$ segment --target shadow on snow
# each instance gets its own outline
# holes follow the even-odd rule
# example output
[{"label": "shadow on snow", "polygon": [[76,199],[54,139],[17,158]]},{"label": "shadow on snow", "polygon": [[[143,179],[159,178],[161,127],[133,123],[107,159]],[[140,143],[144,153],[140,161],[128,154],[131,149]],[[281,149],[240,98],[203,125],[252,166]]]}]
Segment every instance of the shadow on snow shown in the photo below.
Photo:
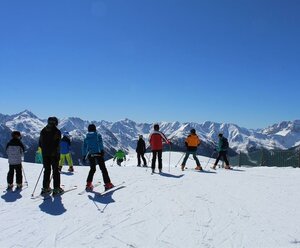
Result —
[{"label": "shadow on snow", "polygon": [[43,200],[42,204],[39,205],[40,210],[48,214],[55,216],[61,215],[65,213],[67,211],[64,206],[62,202],[62,197],[60,196],[57,196],[53,197],[49,198],[51,199]]}]

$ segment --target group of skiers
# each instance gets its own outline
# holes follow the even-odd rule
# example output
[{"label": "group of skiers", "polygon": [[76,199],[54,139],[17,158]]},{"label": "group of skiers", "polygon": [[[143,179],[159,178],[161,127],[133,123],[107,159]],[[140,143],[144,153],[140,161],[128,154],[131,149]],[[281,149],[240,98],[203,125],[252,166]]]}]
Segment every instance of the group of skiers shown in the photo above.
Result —
[{"label": "group of skiers", "polygon": [[[71,142],[69,133],[64,131],[62,136],[61,131],[57,128],[59,120],[55,117],[49,117],[46,125],[40,133],[39,144],[36,154],[36,162],[43,164],[44,173],[43,178],[43,185],[41,194],[45,194],[49,193],[58,194],[64,191],[61,187],[60,176],[62,167],[67,159],[69,167],[68,172],[74,172],[73,165],[70,149]],[[85,138],[83,143],[82,150],[83,162],[89,160],[90,169],[86,181],[86,190],[93,190],[93,178],[98,164],[102,174],[105,190],[114,187],[110,179],[104,160],[104,148],[101,134],[97,132],[95,124],[90,124]],[[8,189],[12,189],[13,183],[14,171],[16,171],[16,178],[17,188],[22,188],[22,159],[25,149],[21,139],[21,133],[18,131],[12,131],[12,139],[7,143],[6,150],[8,156],[9,170],[7,177]],[[167,138],[159,129],[159,124],[154,124],[154,131],[150,134],[149,139],[150,146],[152,153],[152,161],[151,165],[152,173],[155,173],[156,161],[158,159],[158,172],[162,173],[162,160],[163,142],[171,146],[171,142]],[[181,169],[184,170],[188,157],[192,155],[196,163],[196,170],[203,170],[197,156],[197,149],[201,142],[193,127],[185,141],[187,149],[185,156],[181,165]],[[217,150],[219,154],[212,169],[215,169],[222,156],[226,164],[225,169],[230,169],[229,163],[226,155],[228,147],[228,141],[220,132]],[[146,145],[142,135],[139,135],[136,149],[137,155],[137,166],[141,168],[141,159],[143,162],[143,167],[147,167],[147,162],[145,158]],[[117,163],[120,167],[122,163],[126,158],[125,152],[119,149],[114,156],[113,160],[117,159]],[[50,188],[50,183],[53,179],[53,189]]]}]

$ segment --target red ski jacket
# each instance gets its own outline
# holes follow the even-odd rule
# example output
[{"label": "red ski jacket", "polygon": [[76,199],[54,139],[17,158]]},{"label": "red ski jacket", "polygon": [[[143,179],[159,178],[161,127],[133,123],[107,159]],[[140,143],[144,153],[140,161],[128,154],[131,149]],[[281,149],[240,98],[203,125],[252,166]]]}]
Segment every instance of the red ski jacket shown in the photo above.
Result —
[{"label": "red ski jacket", "polygon": [[149,142],[151,146],[151,150],[162,150],[163,148],[163,141],[164,141],[169,144],[170,143],[166,137],[162,132],[158,131],[154,131],[150,134],[149,141]]}]

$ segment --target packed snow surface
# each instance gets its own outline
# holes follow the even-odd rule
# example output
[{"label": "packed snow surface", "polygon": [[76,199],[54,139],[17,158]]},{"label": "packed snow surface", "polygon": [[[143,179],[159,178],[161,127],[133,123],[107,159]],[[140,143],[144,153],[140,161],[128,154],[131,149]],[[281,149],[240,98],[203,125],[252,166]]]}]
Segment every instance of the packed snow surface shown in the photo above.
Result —
[{"label": "packed snow surface", "polygon": [[[73,247],[99,247],[103,248],[122,247],[176,248],[189,247],[265,247],[300,247],[300,169],[265,167],[255,168],[241,167],[230,170],[218,169],[214,172],[210,167],[214,160],[199,156],[200,161],[206,172],[194,171],[195,163],[192,159],[188,159],[187,168],[183,173],[180,168],[182,153],[174,153],[164,152],[163,157],[163,174],[151,174],[150,168],[137,168],[135,154],[129,156],[127,161],[120,167],[110,160],[106,163],[112,182],[116,185],[124,181],[123,187],[102,196],[92,193],[78,194],[84,189],[89,167],[75,166],[74,174],[63,172],[61,176],[62,183],[66,189],[76,185],[77,189],[44,201],[40,199],[31,199],[31,195],[42,168],[39,164],[24,163],[23,166],[29,186],[24,188],[21,192],[5,193],[6,177],[8,166],[6,159],[0,159],[0,181],[1,189],[0,210],[1,216],[0,247],[55,247],[60,248]],[[94,189],[98,192],[103,192],[102,172],[97,168],[93,183],[100,180],[102,184]],[[40,180],[35,195],[39,194],[42,180]],[[67,165],[62,169],[67,172]]]}]

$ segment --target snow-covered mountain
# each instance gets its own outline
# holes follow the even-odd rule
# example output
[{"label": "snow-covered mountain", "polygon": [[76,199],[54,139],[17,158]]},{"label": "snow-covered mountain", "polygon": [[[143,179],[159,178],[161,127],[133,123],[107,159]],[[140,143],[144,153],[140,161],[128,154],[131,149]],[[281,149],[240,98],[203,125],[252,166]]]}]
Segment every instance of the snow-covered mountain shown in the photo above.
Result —
[{"label": "snow-covered mountain", "polygon": [[[184,138],[189,134],[191,128],[195,128],[202,141],[202,144],[199,149],[199,154],[209,156],[213,153],[213,150],[218,139],[217,137],[219,132],[223,132],[225,137],[228,137],[232,154],[239,151],[246,152],[253,151],[262,148],[269,149],[287,149],[300,145],[300,119],[293,121],[285,121],[263,129],[255,130],[244,128],[232,123],[218,123],[207,121],[203,123],[195,123],[163,122],[159,123],[162,131],[172,140],[174,150],[184,150]],[[76,162],[80,157],[80,152],[82,141],[87,131],[87,127],[90,123],[94,123],[103,137],[107,158],[111,157],[114,153],[116,149],[120,148],[134,152],[138,135],[142,134],[147,140],[152,128],[153,124],[145,123],[137,123],[131,120],[126,119],[115,122],[111,122],[103,120],[99,121],[89,121],[74,117],[59,119],[59,128],[63,131],[67,131],[71,133],[73,141],[73,155]],[[18,130],[22,132],[24,142],[28,149],[24,159],[27,161],[33,161],[34,153],[37,147],[38,138],[41,130],[46,124],[46,120],[41,119],[28,110],[12,115],[0,114],[0,155],[3,156],[4,148],[9,138],[9,134],[11,130]]]}]

